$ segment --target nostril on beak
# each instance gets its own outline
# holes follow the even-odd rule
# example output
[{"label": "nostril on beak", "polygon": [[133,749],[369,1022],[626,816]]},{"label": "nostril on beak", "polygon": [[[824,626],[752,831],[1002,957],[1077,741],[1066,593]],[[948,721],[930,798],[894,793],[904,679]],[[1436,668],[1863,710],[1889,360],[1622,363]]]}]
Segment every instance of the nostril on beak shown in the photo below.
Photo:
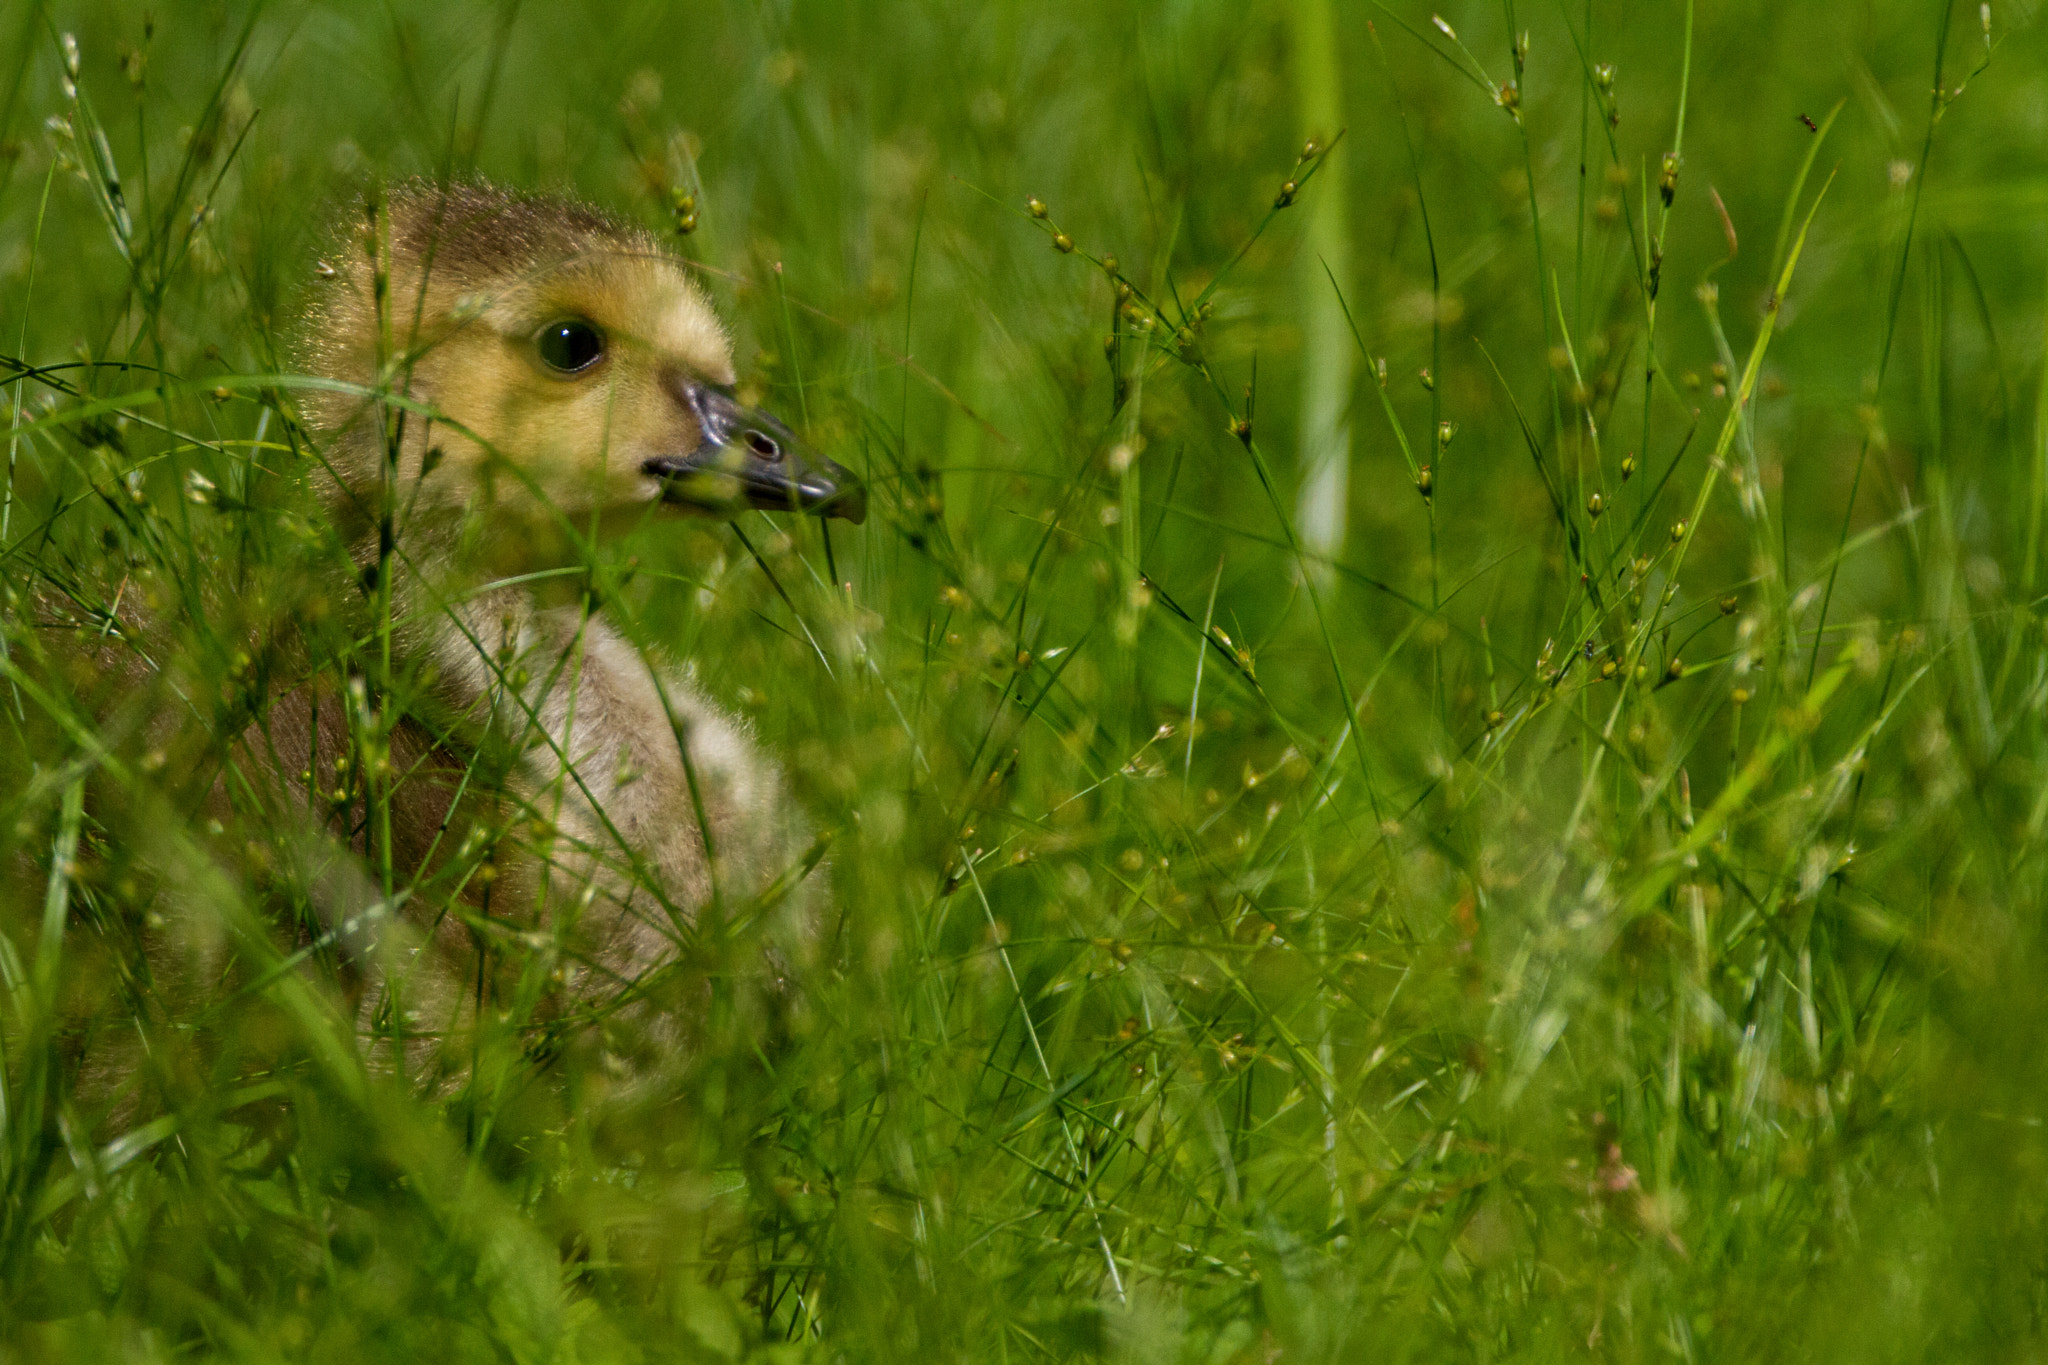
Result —
[{"label": "nostril on beak", "polygon": [[779,461],[782,455],[781,448],[773,438],[758,430],[749,429],[745,434],[743,439],[749,448],[763,460],[771,462]]}]

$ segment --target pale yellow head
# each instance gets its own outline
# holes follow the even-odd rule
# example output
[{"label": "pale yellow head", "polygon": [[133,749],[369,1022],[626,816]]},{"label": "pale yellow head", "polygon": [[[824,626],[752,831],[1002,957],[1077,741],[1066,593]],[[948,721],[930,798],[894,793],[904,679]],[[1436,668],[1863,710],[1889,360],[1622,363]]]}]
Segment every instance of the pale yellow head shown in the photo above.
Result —
[{"label": "pale yellow head", "polygon": [[[330,434],[337,508],[368,513],[392,487],[397,505],[426,525],[441,513],[486,511],[516,534],[516,524],[625,512],[659,503],[715,515],[755,505],[861,518],[860,488],[847,471],[807,451],[773,417],[741,407],[730,394],[735,377],[729,338],[702,289],[654,237],[579,203],[467,182],[448,186],[414,183],[394,189],[383,211],[368,210],[327,262],[302,351],[308,372],[350,387],[312,391],[305,404],[314,424]],[[403,394],[407,405],[382,408],[363,389]],[[396,462],[389,478],[384,467],[392,445],[379,413],[396,423]]]}]

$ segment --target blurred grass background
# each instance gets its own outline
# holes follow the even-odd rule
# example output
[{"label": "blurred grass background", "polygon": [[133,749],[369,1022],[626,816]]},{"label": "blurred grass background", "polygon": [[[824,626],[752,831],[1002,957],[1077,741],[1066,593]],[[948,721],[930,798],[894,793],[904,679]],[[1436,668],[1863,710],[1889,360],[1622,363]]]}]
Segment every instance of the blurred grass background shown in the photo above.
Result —
[{"label": "blurred grass background", "polygon": [[[2048,836],[2048,653],[2039,592],[2048,473],[2048,49],[2035,4],[1565,2],[1559,5],[1145,4],[17,4],[0,17],[0,350],[8,445],[0,811],[0,1356],[10,1359],[619,1360],[2034,1359],[2048,1311],[2044,867]],[[264,852],[289,831],[203,803],[271,684],[241,643],[283,614],[318,638],[329,544],[289,441],[282,352],[324,233],[371,180],[466,174],[576,192],[673,234],[680,193],[750,385],[872,484],[868,524],[834,531],[835,592],[816,525],[781,524],[668,523],[601,550],[654,639],[760,727],[832,846],[830,939],[776,1037],[720,986],[732,959],[695,962],[715,1001],[683,1076],[650,1097],[563,1053],[514,1050],[487,1098],[422,1095],[359,1062],[331,972],[293,948],[306,897]],[[139,943],[166,928],[230,945],[218,999],[157,990]],[[91,662],[124,598],[178,626],[142,684]],[[95,1050],[145,1056],[114,1087],[91,1082]],[[183,711],[177,743],[139,718]]]}]

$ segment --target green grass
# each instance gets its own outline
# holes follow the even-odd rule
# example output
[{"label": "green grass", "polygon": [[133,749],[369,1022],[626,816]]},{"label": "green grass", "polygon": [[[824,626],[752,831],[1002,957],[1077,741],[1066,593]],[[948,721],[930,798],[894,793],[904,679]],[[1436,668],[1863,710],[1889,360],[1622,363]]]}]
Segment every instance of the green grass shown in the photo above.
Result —
[{"label": "green grass", "polygon": [[[1638,3],[1366,5],[613,5],[475,4],[16,4],[0,13],[0,350],[9,479],[0,538],[0,1360],[2019,1360],[2043,1351],[2048,1201],[2048,640],[2040,608],[2048,461],[2048,109],[2038,5],[1958,6]],[[515,185],[567,187],[670,232],[680,191],[750,384],[870,483],[873,514],[856,532],[793,522],[667,523],[599,547],[591,570],[647,640],[756,722],[831,844],[826,942],[778,1019],[741,990],[750,940],[705,934],[682,968],[699,1041],[658,1094],[621,1090],[576,1042],[602,1020],[469,1039],[483,1081],[445,1099],[366,1064],[283,817],[205,803],[282,678],[254,641],[284,634],[330,686],[376,663],[314,496],[281,354],[325,226],[369,180],[474,170]],[[1350,440],[1346,515],[1298,522],[1303,430]],[[197,995],[156,979],[171,954],[196,954],[216,984]],[[158,628],[141,660],[109,623],[140,601]]]}]

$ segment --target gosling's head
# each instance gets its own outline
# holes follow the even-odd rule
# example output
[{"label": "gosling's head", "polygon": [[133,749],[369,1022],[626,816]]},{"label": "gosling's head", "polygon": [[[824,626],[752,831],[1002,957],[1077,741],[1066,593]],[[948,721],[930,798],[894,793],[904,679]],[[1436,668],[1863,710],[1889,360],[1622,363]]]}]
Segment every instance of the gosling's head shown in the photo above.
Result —
[{"label": "gosling's head", "polygon": [[[730,340],[701,288],[652,235],[569,199],[515,193],[473,181],[448,185],[414,182],[393,189],[381,218],[367,209],[322,265],[300,358],[311,375],[404,394],[419,405],[398,417],[397,506],[411,516],[487,510],[495,519],[526,514],[533,525],[560,514],[576,522],[662,507],[726,516],[752,506],[864,519],[864,493],[849,471],[804,447],[780,420],[736,401]],[[315,390],[305,401],[310,418],[331,435],[337,502],[359,510],[376,506],[389,442],[376,406],[355,392]]]}]

